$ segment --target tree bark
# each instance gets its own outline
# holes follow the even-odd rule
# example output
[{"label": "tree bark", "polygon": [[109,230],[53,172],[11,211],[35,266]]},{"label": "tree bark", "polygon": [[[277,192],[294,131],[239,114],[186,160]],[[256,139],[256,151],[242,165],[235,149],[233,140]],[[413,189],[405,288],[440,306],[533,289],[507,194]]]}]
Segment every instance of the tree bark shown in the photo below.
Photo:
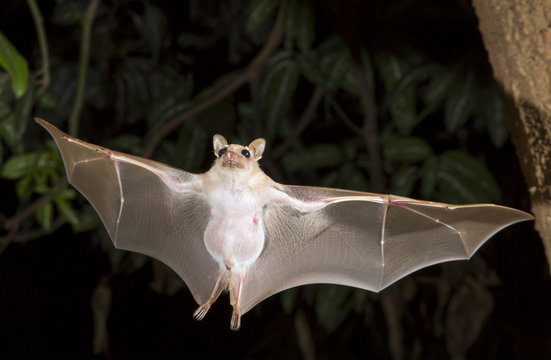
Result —
[{"label": "tree bark", "polygon": [[535,227],[542,239],[549,265],[551,265],[551,0],[472,0],[479,20],[479,26],[495,77],[500,84],[510,106],[508,110],[511,135],[531,197],[532,211],[535,216]]}]

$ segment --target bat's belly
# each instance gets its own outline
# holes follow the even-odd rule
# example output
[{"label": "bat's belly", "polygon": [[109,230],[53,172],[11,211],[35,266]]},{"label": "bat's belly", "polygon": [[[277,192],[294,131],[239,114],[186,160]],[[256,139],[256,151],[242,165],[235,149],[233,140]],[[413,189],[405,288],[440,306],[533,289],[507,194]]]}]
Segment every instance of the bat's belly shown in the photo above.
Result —
[{"label": "bat's belly", "polygon": [[238,217],[222,216],[213,216],[210,220],[205,231],[204,238],[205,245],[208,251],[211,255],[219,264],[224,264],[229,271],[235,266],[243,267],[247,267],[253,263],[259,256],[264,246],[264,228],[262,219],[257,212],[247,215],[242,215]]}]

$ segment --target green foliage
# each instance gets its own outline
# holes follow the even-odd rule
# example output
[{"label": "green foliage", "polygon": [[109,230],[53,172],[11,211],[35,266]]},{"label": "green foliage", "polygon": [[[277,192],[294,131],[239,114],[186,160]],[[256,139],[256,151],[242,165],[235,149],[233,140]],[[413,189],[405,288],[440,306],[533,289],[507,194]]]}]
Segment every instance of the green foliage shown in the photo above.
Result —
[{"label": "green foliage", "polygon": [[262,118],[264,133],[267,141],[271,141],[277,133],[280,133],[282,124],[288,120],[288,115],[293,97],[298,83],[299,73],[298,66],[291,53],[287,51],[283,51],[275,54],[267,65],[266,74],[263,79],[261,91],[262,98],[265,102]]},{"label": "green foliage", "polygon": [[288,4],[288,8],[286,10],[284,26],[285,26],[285,48],[292,49],[295,45],[302,53],[306,54],[310,52],[315,38],[315,19],[313,10],[306,1],[294,0]]},{"label": "green foliage", "polygon": [[17,98],[21,97],[26,92],[28,84],[28,67],[27,62],[20,54],[7,38],[0,31],[0,64],[7,72],[11,77],[11,85],[14,93]]}]

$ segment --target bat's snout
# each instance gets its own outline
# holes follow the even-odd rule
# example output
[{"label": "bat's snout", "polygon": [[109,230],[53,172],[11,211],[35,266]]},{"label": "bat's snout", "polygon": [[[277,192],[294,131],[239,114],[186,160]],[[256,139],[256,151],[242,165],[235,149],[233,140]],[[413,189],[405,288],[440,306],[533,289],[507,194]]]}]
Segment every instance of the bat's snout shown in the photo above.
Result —
[{"label": "bat's snout", "polygon": [[238,154],[233,151],[228,151],[223,155],[222,160],[223,160],[222,165],[226,167],[235,168],[239,168],[241,169],[245,167],[245,165],[242,160],[238,157]]},{"label": "bat's snout", "polygon": [[229,151],[224,154],[225,158],[226,161],[231,162],[235,161],[235,158],[236,154],[234,152],[230,151]]}]

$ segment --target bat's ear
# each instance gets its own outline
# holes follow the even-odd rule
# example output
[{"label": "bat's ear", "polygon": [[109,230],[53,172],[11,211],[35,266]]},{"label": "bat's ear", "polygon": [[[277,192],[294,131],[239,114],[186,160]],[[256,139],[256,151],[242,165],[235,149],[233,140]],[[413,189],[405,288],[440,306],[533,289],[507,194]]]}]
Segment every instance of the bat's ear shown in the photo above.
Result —
[{"label": "bat's ear", "polygon": [[218,134],[217,134],[213,136],[213,145],[215,156],[218,157],[219,155],[219,150],[227,146],[228,145],[226,140],[222,135]]},{"label": "bat's ear", "polygon": [[264,151],[266,143],[266,140],[262,138],[258,138],[251,142],[248,147],[253,156],[257,161],[260,160]]}]

